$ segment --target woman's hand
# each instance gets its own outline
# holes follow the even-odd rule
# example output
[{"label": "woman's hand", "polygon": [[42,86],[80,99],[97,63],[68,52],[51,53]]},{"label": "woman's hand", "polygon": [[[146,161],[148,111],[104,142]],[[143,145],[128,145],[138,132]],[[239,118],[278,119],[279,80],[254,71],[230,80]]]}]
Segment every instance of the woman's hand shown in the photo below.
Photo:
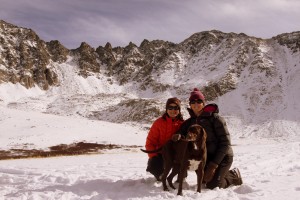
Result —
[{"label": "woman's hand", "polygon": [[212,162],[209,162],[207,167],[204,173],[204,177],[203,179],[205,183],[206,181],[206,183],[211,181],[214,175],[216,170],[218,167],[218,165]]}]

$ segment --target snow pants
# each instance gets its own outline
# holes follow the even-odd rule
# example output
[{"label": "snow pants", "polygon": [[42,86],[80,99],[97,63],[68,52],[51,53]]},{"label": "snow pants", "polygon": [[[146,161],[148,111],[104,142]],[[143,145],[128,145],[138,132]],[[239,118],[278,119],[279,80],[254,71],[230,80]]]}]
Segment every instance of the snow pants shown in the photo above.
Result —
[{"label": "snow pants", "polygon": [[238,179],[238,177],[230,170],[229,170],[232,164],[233,160],[233,156],[225,156],[221,163],[217,166],[219,167],[217,168],[213,178],[210,182],[206,183],[206,187],[210,189],[214,189],[216,187],[222,188],[226,188],[230,186],[231,185],[235,185],[236,179]]},{"label": "snow pants", "polygon": [[159,178],[161,174],[162,174],[164,170],[164,166],[163,159],[161,154],[158,154],[158,155],[151,158],[149,158],[147,165],[147,167],[146,171],[152,173],[150,174],[154,175],[157,180],[160,180],[160,178]]}]

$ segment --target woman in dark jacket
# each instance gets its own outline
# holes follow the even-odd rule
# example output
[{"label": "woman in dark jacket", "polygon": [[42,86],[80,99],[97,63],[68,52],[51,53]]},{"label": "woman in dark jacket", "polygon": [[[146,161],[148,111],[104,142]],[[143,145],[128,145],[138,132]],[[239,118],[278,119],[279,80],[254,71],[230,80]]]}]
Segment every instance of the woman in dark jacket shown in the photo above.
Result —
[{"label": "woman in dark jacket", "polygon": [[188,108],[190,118],[185,121],[182,125],[179,131],[179,135],[173,136],[173,140],[175,140],[186,135],[189,127],[194,124],[199,124],[206,130],[207,136],[206,147],[207,145],[207,162],[205,168],[204,182],[206,182],[206,187],[212,189],[216,187],[222,188],[226,188],[231,185],[242,185],[242,179],[239,170],[236,168],[229,170],[232,164],[233,160],[233,151],[231,145],[230,135],[225,121],[218,113],[219,112],[217,104],[210,104],[205,106],[205,99],[203,94],[196,88],[191,92],[191,94],[189,101],[190,108]]}]

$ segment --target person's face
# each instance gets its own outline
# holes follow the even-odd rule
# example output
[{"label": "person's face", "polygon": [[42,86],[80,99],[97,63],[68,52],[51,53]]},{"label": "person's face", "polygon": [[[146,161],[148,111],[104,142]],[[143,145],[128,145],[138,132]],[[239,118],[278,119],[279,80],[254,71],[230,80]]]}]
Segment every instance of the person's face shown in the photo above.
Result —
[{"label": "person's face", "polygon": [[170,118],[174,118],[177,117],[178,113],[179,115],[179,108],[176,104],[172,103],[168,105],[167,108],[167,114],[168,114]]},{"label": "person's face", "polygon": [[204,102],[200,99],[196,100],[194,100],[190,101],[190,106],[193,111],[195,114],[199,114],[202,110],[204,106]]}]

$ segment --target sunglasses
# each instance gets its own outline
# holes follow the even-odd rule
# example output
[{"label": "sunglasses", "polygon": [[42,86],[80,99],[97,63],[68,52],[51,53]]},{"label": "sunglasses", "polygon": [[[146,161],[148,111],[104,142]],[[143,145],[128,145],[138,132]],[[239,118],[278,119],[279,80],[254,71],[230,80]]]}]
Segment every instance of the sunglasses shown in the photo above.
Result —
[{"label": "sunglasses", "polygon": [[195,104],[195,103],[199,104],[203,103],[203,101],[199,99],[198,100],[194,100],[190,101],[190,104]]},{"label": "sunglasses", "polygon": [[170,110],[179,110],[179,107],[177,106],[168,106],[167,109]]}]

